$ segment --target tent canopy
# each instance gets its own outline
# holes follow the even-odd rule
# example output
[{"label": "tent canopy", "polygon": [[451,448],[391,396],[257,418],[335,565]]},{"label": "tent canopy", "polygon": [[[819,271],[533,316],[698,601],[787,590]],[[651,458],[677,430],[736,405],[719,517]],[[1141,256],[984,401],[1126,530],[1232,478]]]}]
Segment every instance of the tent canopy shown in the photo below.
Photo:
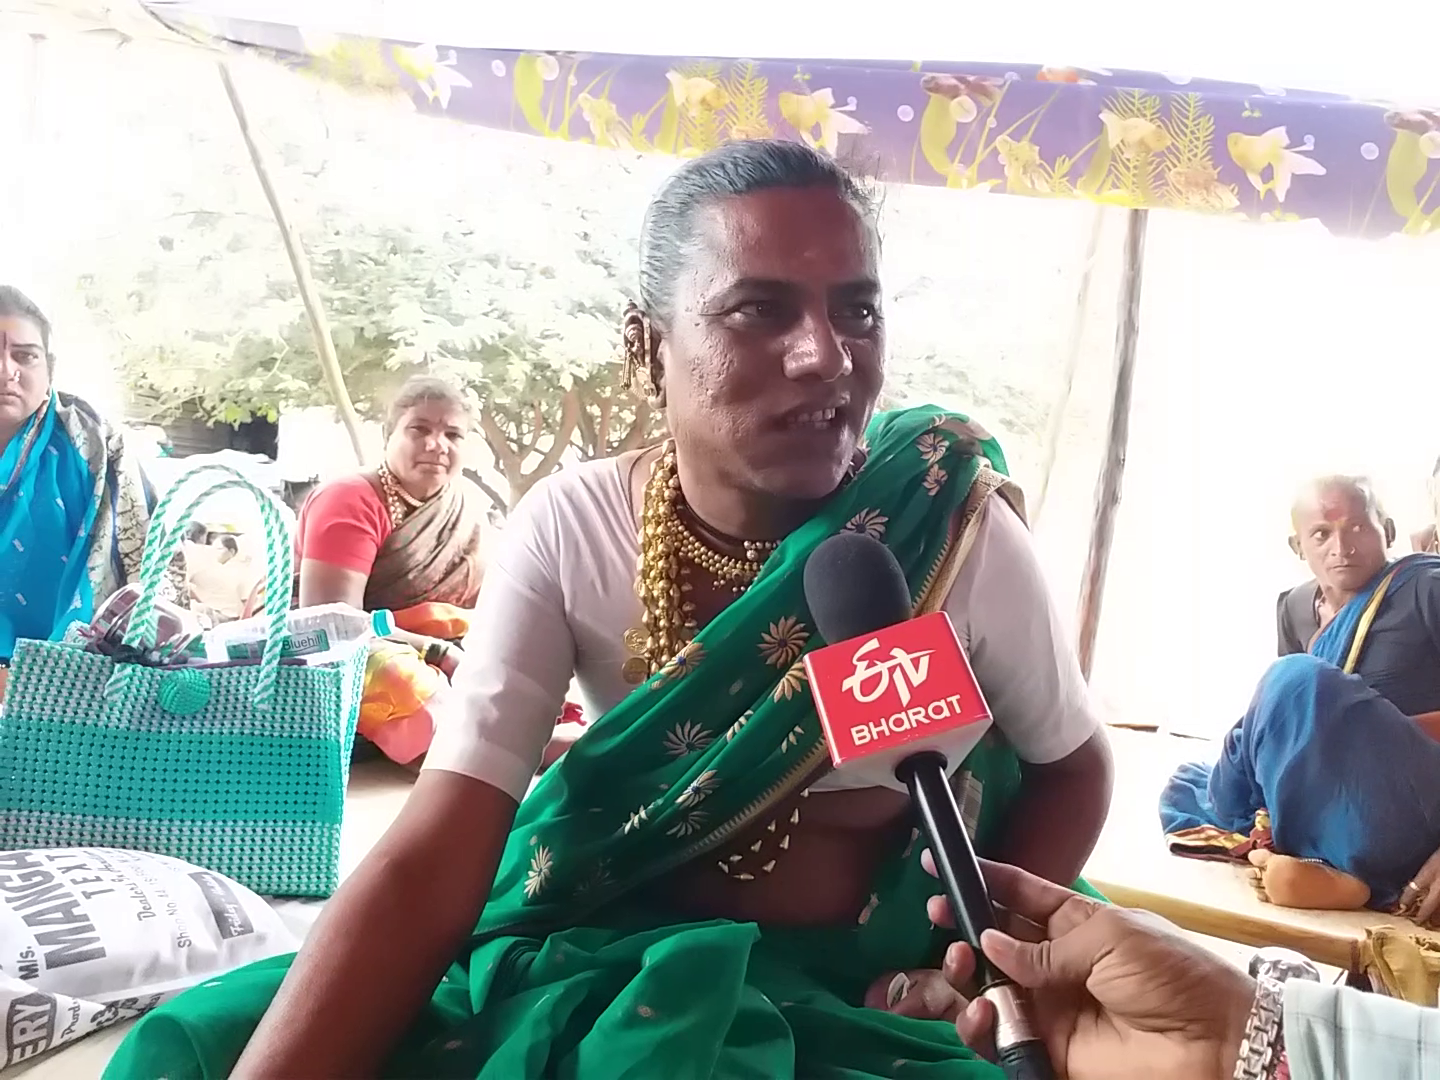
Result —
[{"label": "tent canopy", "polygon": [[[505,29],[488,9],[483,18],[434,3],[337,5],[273,0],[144,0],[152,14],[195,38],[266,51],[298,68],[350,83],[405,92],[418,109],[485,126],[607,146],[694,156],[728,140],[772,136],[804,140],[888,180],[1041,197],[1079,197],[1127,207],[1164,207],[1269,220],[1319,219],[1333,231],[1357,235],[1428,234],[1440,225],[1440,108],[1378,104],[1337,93],[1192,77],[1187,73],[974,60],[720,58],[699,56],[497,49],[475,44],[534,34],[534,15]],[[733,36],[737,27],[772,46],[788,37],[767,22],[724,21]],[[639,47],[664,40],[644,18],[628,12],[623,26]],[[551,40],[602,40],[558,19]],[[817,56],[815,33],[802,56]],[[885,25],[917,28],[907,20],[886,20]]]}]

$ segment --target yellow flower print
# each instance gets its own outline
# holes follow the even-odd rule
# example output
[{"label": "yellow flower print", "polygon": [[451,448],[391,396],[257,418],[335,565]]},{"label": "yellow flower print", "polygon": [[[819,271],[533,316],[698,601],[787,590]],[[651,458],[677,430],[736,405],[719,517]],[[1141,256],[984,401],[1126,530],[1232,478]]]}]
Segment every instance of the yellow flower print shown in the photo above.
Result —
[{"label": "yellow flower print", "polygon": [[677,805],[689,808],[693,808],[715,791],[718,786],[718,778],[714,770],[706,770],[684,788],[676,800]]},{"label": "yellow flower print", "polygon": [[597,98],[587,93],[582,93],[576,98],[576,103],[588,125],[597,146],[616,148],[619,144],[615,134],[622,127],[616,106],[604,97]]},{"label": "yellow flower print", "polygon": [[728,103],[728,96],[723,89],[712,80],[702,77],[687,77],[674,70],[668,70],[665,75],[671,86],[672,99],[677,106],[683,108],[692,118],[697,119],[705,112],[719,110]]},{"label": "yellow flower print", "polygon": [[802,662],[797,660],[784,674],[773,691],[772,700],[776,702],[783,700],[788,700],[798,693],[806,686],[808,679]]},{"label": "yellow flower print", "polygon": [[810,635],[803,623],[793,616],[785,616],[777,622],[771,623],[768,631],[763,633],[759,649],[768,664],[777,667],[786,667],[794,662],[802,651]]},{"label": "yellow flower print", "polygon": [[802,725],[795,725],[782,741],[779,748],[782,753],[787,752],[790,747],[797,745],[798,739],[805,734],[804,729]]},{"label": "yellow flower print", "polygon": [[[1326,169],[1319,163],[1290,148],[1287,127],[1279,126],[1257,136],[1234,133],[1227,135],[1227,148],[1233,161],[1242,168],[1255,189],[1263,195],[1267,190],[1274,192],[1277,202],[1283,203],[1290,187],[1292,177],[1296,175],[1326,175]],[[1272,172],[1269,182],[1263,179],[1262,174],[1267,167]]]},{"label": "yellow flower print", "polygon": [[442,109],[447,109],[454,87],[471,88],[471,82],[456,69],[458,58],[454,49],[450,50],[447,60],[440,61],[437,45],[424,44],[413,47],[397,47],[394,54],[398,66],[417,81],[422,91],[431,102],[438,102]]},{"label": "yellow flower print", "polygon": [[675,825],[665,831],[667,835],[678,837],[685,837],[703,829],[707,815],[705,811],[693,809],[684,814]]},{"label": "yellow flower print", "polygon": [[1111,146],[1120,149],[1132,157],[1158,153],[1170,145],[1171,137],[1158,123],[1141,116],[1122,117],[1109,110],[1102,110],[1098,115],[1105,128]]},{"label": "yellow flower print", "polygon": [[778,107],[783,118],[796,130],[807,145],[824,150],[832,156],[838,151],[839,135],[858,135],[868,133],[869,128],[849,114],[855,109],[855,105],[835,106],[833,89],[827,87],[810,93],[782,92],[778,95]]},{"label": "yellow flower print", "polygon": [[634,812],[630,814],[623,828],[623,834],[627,835],[638,829],[643,825],[648,823],[648,807],[642,806]]},{"label": "yellow flower print", "polygon": [[1031,194],[1052,194],[1052,188],[1041,159],[1038,147],[1027,140],[1015,140],[1002,134],[995,142],[996,153],[1003,165],[1008,188],[1012,191]]},{"label": "yellow flower print", "polygon": [[937,464],[933,464],[927,471],[922,482],[925,491],[932,497],[938,495],[949,475]]},{"label": "yellow flower print", "polygon": [[747,710],[727,731],[725,737],[727,742],[732,740],[746,724],[753,715],[753,710]]},{"label": "yellow flower print", "polygon": [[658,679],[654,685],[659,685],[669,680],[682,678],[696,668],[705,658],[704,646],[696,642],[691,642],[661,668]]},{"label": "yellow flower print", "polygon": [[928,464],[932,465],[938,463],[945,455],[949,449],[949,441],[938,433],[932,431],[921,435],[917,442],[917,448],[923,460]]},{"label": "yellow flower print", "polygon": [[867,508],[854,515],[844,526],[845,531],[861,533],[874,539],[883,540],[888,517],[880,513],[877,509]]},{"label": "yellow flower print", "polygon": [[545,886],[548,882],[553,868],[553,859],[549,848],[540,845],[535,851],[532,856],[524,885],[524,890],[527,898],[533,899]]},{"label": "yellow flower print", "polygon": [[678,725],[665,736],[664,746],[669,755],[676,758],[685,756],[705,749],[715,740],[712,734],[693,721],[685,721]]}]

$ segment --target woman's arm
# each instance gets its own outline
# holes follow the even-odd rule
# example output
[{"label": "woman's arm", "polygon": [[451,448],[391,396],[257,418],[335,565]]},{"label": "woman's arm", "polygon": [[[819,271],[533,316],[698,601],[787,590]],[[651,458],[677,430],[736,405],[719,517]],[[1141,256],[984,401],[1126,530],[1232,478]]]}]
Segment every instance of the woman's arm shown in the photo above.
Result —
[{"label": "woman's arm", "polygon": [[1047,586],[1025,526],[1008,505],[993,497],[985,509],[971,550],[944,605],[961,633],[972,665],[996,725],[1022,760],[1022,787],[995,857],[1062,884],[1074,881],[1096,843],[1108,812],[1114,770],[1107,739],[1094,713],[1070,638]]},{"label": "woman's arm", "polygon": [[1113,759],[1105,730],[1097,727],[1091,737],[1076,750],[1058,761],[1041,765],[1022,763],[1022,787],[1020,797],[1011,813],[998,850],[998,859],[1058,883],[1067,884],[1079,877],[1107,819],[1113,784]]},{"label": "woman's arm", "polygon": [[[233,1078],[347,1078],[373,1074],[424,1006],[483,910],[517,804],[512,797],[495,787],[469,777],[437,770],[423,772],[394,824],[328,904],[233,1073]],[[466,836],[465,857],[458,858],[454,837]]]},{"label": "woman's arm", "polygon": [[553,560],[554,524],[543,481],[522,500],[512,515],[483,583],[464,658],[450,689],[439,694],[435,736],[419,779],[397,821],[328,905],[237,1068],[235,1077],[356,1077],[376,1074],[386,1055],[418,1015],[483,909],[515,810],[537,768],[574,672],[575,649]]}]

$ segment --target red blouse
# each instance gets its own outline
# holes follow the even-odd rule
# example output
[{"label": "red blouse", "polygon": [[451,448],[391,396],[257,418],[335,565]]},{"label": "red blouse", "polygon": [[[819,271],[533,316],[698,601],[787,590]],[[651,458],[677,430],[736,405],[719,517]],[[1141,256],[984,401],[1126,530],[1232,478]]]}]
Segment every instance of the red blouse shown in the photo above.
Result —
[{"label": "red blouse", "polygon": [[300,560],[313,559],[367,575],[372,571],[378,551],[393,529],[389,511],[373,483],[365,475],[355,474],[327,482],[313,491],[304,504],[297,519],[296,540],[297,569]]}]

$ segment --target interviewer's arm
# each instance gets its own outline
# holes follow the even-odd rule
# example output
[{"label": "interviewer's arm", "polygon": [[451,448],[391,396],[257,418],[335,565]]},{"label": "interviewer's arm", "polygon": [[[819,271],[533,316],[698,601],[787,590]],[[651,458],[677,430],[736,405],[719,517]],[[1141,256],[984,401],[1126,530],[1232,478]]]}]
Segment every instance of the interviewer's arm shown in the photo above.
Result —
[{"label": "interviewer's arm", "polygon": [[1369,994],[1347,987],[1292,981],[1286,983],[1284,995],[1284,1031],[1292,1080],[1358,1080],[1372,1077],[1387,1080],[1433,1080],[1440,1072],[1434,1064],[1440,1060],[1440,1011],[1375,994]]},{"label": "interviewer's arm", "polygon": [[[421,1010],[476,923],[487,897],[516,807],[515,799],[486,783],[452,772],[423,771],[396,821],[326,907],[233,1073],[234,1080],[347,1079],[374,1074]],[[464,857],[457,857],[456,837],[464,837]]]}]

